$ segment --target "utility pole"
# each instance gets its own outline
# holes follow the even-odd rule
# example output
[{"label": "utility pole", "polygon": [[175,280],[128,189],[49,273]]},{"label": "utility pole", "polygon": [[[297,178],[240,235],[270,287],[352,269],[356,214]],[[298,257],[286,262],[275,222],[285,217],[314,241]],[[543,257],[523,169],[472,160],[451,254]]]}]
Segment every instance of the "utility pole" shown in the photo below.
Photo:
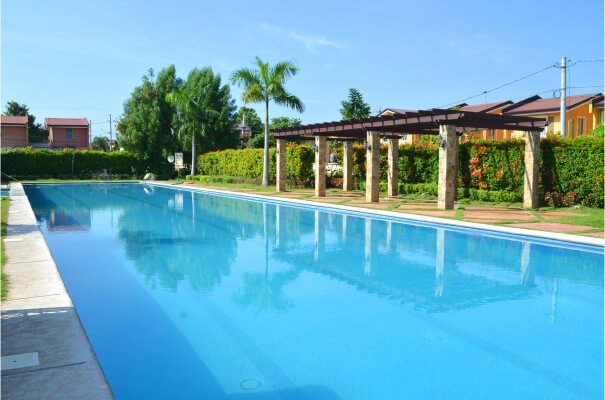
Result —
[{"label": "utility pole", "polygon": [[112,130],[112,117],[110,113],[109,115],[109,130],[110,138],[109,147],[110,151],[113,151],[113,147]]},{"label": "utility pole", "polygon": [[566,114],[566,79],[567,59],[564,55],[561,60],[561,81],[560,112],[560,133],[562,137],[566,137],[566,129],[567,125]]}]

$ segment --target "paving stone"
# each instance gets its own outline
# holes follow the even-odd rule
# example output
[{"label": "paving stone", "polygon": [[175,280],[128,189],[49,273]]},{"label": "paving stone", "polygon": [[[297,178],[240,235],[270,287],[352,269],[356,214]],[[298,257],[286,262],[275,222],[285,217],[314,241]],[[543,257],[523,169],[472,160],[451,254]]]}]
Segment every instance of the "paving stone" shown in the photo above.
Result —
[{"label": "paving stone", "polygon": [[498,211],[511,212],[527,212],[527,211],[521,208],[504,207],[488,206],[471,205],[467,205],[464,210],[471,211],[482,211],[493,212]]},{"label": "paving stone", "polygon": [[411,204],[407,203],[399,206],[398,209],[411,209],[430,210],[436,210],[436,205],[413,204]]},{"label": "paving stone", "polygon": [[440,217],[454,217],[456,213],[455,211],[451,210],[432,210],[428,211],[422,210],[403,210],[405,211],[394,210],[397,211],[412,214]]},{"label": "paving stone", "polygon": [[482,219],[505,220],[520,220],[535,221],[536,219],[533,215],[527,212],[522,213],[496,212],[491,212],[465,211],[463,217],[465,219]]},{"label": "paving stone", "polygon": [[545,211],[543,212],[539,212],[540,216],[547,220],[551,220],[564,218],[569,217],[585,217],[589,215],[585,214],[584,214],[572,212],[565,212],[549,211]]},{"label": "paving stone", "polygon": [[359,204],[359,206],[367,208],[378,209],[386,209],[392,207],[392,204],[386,203],[382,203],[378,202],[380,203],[375,203]]},{"label": "paving stone", "polygon": [[599,238],[605,238],[605,232],[597,232],[595,233],[586,233],[582,235],[584,235]]},{"label": "paving stone", "polygon": [[568,232],[588,230],[593,229],[592,227],[588,226],[584,226],[564,224],[560,223],[540,222],[533,223],[519,223],[507,225],[513,227],[535,229],[554,232]]}]

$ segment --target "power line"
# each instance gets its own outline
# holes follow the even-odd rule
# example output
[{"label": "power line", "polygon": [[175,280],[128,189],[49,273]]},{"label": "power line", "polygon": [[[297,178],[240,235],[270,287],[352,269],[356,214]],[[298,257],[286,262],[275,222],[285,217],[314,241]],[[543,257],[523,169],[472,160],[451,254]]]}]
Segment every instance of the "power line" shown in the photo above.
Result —
[{"label": "power line", "polygon": [[602,59],[595,59],[591,60],[579,60],[577,61],[571,60],[571,64],[568,64],[568,67],[573,66],[579,63],[602,63],[605,61]]},{"label": "power line", "polygon": [[553,68],[558,67],[554,64],[529,74],[509,82],[501,85],[492,89],[483,91],[482,92],[472,96],[449,103],[439,107],[440,108],[449,107],[447,106],[456,105],[465,102],[465,101],[473,99],[477,97],[484,96],[487,94],[505,87],[538,74]]}]

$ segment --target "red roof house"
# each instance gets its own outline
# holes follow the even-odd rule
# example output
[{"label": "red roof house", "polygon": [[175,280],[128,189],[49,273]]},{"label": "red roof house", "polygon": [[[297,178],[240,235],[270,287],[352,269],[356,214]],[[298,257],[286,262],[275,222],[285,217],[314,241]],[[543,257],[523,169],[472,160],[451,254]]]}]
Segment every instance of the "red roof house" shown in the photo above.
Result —
[{"label": "red roof house", "polygon": [[28,132],[28,116],[0,116],[0,146],[3,148],[8,148],[25,147],[29,145]]},{"label": "red roof house", "polygon": [[49,132],[49,141],[50,147],[55,148],[90,149],[90,128],[88,120],[85,118],[45,118],[45,127]]}]

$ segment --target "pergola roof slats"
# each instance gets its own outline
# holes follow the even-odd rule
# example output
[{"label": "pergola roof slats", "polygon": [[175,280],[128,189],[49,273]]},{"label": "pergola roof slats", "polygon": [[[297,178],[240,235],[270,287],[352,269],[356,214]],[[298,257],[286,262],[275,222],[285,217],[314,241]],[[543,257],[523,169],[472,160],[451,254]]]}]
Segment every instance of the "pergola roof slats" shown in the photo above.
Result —
[{"label": "pergola roof slats", "polygon": [[485,129],[498,129],[528,131],[535,131],[542,130],[549,122],[545,119],[520,116],[502,115],[456,110],[431,109],[431,110],[408,111],[387,116],[380,116],[348,121],[337,121],[272,130],[276,138],[298,138],[304,135],[344,137],[351,138],[363,138],[368,131],[380,131],[384,137],[389,136],[395,137],[402,134],[437,134],[441,125],[453,125],[457,127],[457,132]]}]

